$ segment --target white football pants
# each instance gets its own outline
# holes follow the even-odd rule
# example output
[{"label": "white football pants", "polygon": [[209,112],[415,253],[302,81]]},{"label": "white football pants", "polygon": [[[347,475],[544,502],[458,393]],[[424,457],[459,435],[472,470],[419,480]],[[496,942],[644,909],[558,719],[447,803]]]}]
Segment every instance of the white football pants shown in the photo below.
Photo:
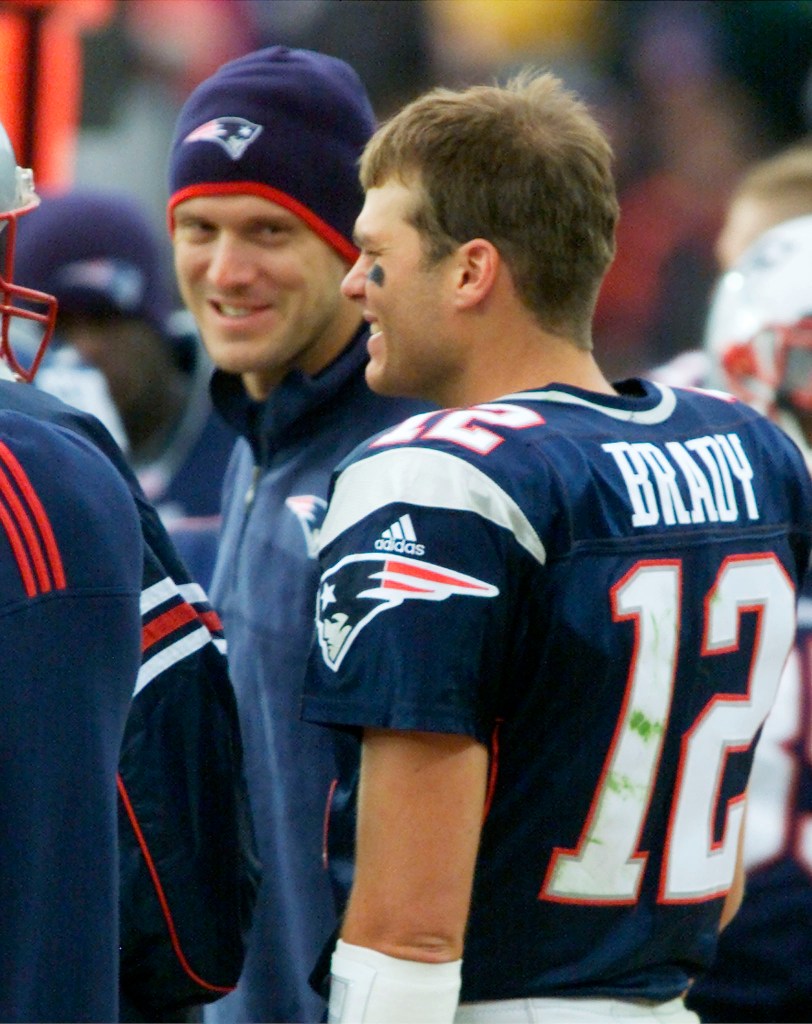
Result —
[{"label": "white football pants", "polygon": [[683,1000],[679,998],[660,1004],[591,998],[558,999],[554,998],[527,998],[511,1000],[476,1002],[459,1005],[453,1024],[563,1024],[567,1022],[580,1022],[584,1024],[597,1024],[602,1021],[621,1024],[699,1024],[699,1016],[685,1008]]}]

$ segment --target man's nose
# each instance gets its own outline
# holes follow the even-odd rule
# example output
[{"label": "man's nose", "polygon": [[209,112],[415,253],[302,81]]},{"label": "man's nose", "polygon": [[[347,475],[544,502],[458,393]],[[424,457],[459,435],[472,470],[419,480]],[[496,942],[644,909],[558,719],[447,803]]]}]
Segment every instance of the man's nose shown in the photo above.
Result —
[{"label": "man's nose", "polygon": [[256,273],[256,264],[243,241],[224,232],[212,244],[211,256],[207,270],[207,277],[211,284],[221,289],[232,289],[251,282]]}]

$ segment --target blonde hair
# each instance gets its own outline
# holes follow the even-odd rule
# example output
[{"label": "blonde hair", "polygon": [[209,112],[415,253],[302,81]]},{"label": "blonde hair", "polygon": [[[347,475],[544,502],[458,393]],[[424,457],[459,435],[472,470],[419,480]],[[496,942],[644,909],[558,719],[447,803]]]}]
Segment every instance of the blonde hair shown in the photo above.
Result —
[{"label": "blonde hair", "polygon": [[769,202],[779,201],[796,210],[799,216],[812,211],[812,136],[792,145],[773,156],[757,163],[741,177],[733,191],[731,202],[747,197]]}]

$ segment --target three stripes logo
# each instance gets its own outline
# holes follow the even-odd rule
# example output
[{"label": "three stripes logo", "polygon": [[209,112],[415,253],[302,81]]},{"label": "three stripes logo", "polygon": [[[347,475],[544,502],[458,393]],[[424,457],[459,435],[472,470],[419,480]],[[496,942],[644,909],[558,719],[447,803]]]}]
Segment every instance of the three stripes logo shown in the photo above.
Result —
[{"label": "three stripes logo", "polygon": [[421,556],[425,554],[425,546],[418,542],[411,518],[409,514],[404,514],[389,527],[383,531],[380,537],[374,543],[375,550],[400,554]]},{"label": "three stripes logo", "polygon": [[65,573],[55,536],[48,516],[22,466],[8,447],[0,441],[0,523],[6,534],[19,569],[26,595],[31,597],[66,588]]}]

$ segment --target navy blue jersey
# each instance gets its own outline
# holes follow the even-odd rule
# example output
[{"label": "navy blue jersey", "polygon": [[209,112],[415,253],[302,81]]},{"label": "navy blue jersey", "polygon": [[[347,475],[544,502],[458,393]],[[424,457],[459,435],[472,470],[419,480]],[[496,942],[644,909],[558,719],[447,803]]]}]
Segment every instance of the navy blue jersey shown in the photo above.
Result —
[{"label": "navy blue jersey", "polygon": [[70,432],[14,412],[0,411],[0,648],[3,652],[0,694],[0,1018],[5,1021],[106,1021],[118,1019],[118,921],[119,877],[116,774],[125,721],[141,660],[141,620],[142,540],[136,506],[124,481],[106,458],[87,441]]},{"label": "navy blue jersey", "polygon": [[812,493],[802,457],[789,438],[744,405],[712,394],[628,381],[617,398],[556,386],[476,407],[419,415],[363,445],[338,473],[321,536],[321,580],[317,601],[319,646],[302,705],[305,719],[351,728],[371,727],[467,734],[492,747],[492,770],[463,961],[462,1001],[572,995],[665,1000],[678,996],[713,957],[722,902],[731,884],[754,741],[773,700],[794,633],[796,592],[809,560]]},{"label": "navy blue jersey", "polygon": [[45,392],[0,378],[0,407],[66,429],[105,454],[132,495],[139,515],[143,557],[141,587],[141,661],[120,753],[119,772],[120,913],[120,1000],[128,1019],[160,1019],[184,1006],[217,999],[232,990],[240,974],[259,874],[242,769],[242,748],[235,700],[227,669],[222,626],[202,587],[192,580],[174,548],[154,506],[149,503],[115,441],[97,418],[67,405]]}]

